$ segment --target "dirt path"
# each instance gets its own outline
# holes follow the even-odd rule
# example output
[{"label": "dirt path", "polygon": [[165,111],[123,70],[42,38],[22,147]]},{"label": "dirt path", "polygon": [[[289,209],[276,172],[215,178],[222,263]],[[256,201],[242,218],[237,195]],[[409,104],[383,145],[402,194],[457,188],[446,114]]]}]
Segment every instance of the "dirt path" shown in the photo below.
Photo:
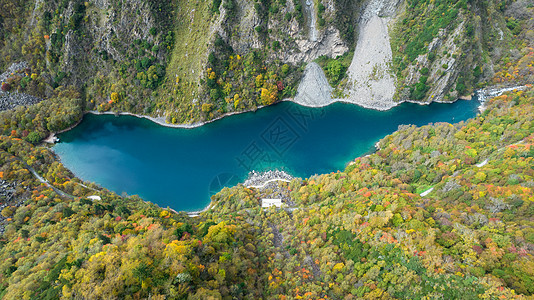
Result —
[{"label": "dirt path", "polygon": [[278,229],[273,223],[269,222],[268,225],[272,230],[273,236],[274,236],[273,241],[274,246],[279,249],[279,252],[284,255],[285,258],[288,259],[290,258],[290,255],[287,250],[283,249],[283,242],[284,240],[282,235]]},{"label": "dirt path", "polygon": [[19,159],[24,165],[40,182],[53,189],[58,195],[71,199],[75,199],[75,197],[64,192],[60,190],[54,186],[45,179],[38,174],[35,169],[34,169],[23,161],[24,160]]}]

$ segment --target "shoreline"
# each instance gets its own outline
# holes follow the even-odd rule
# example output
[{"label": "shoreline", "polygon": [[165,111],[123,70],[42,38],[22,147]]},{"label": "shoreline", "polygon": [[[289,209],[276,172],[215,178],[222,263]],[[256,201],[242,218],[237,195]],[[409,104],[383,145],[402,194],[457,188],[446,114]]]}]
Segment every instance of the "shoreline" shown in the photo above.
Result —
[{"label": "shoreline", "polygon": [[[210,202],[206,207],[201,210],[193,211],[182,211],[180,212],[185,212],[188,216],[189,217],[197,217],[202,213],[207,211],[217,206],[216,205],[215,203],[212,207],[213,202],[211,200]],[[179,212],[171,208],[169,208],[171,211],[177,214],[179,214]]]},{"label": "shoreline", "polygon": [[331,99],[320,104],[315,104],[294,101],[293,99],[287,98],[280,101],[289,101],[305,107],[316,108],[320,108],[328,106],[338,102],[341,103],[356,105],[366,109],[370,109],[380,111],[386,111],[405,103],[409,103],[421,105],[429,105],[433,103],[451,104],[461,100],[464,101],[472,101],[474,96],[477,96],[482,106],[485,101],[489,98],[495,97],[507,91],[520,90],[524,89],[527,85],[520,85],[516,86],[492,86],[476,90],[468,96],[462,96],[452,101],[438,101],[436,100],[428,102],[424,102],[412,100],[409,99],[395,102],[387,102],[388,106],[362,103],[355,101],[351,101],[345,98],[341,98]]},{"label": "shoreline", "polygon": [[59,141],[59,137],[58,139],[56,135],[59,134],[69,131],[73,129],[77,126],[83,121],[83,116],[86,114],[84,113],[83,112],[82,118],[79,120],[74,124],[70,126],[69,127],[56,132],[51,132],[42,142],[50,144],[52,144],[52,145]]},{"label": "shoreline", "polygon": [[[303,107],[314,108],[322,108],[337,103],[344,103],[359,106],[365,109],[370,109],[380,111],[386,111],[403,104],[404,103],[409,103],[421,105],[429,105],[433,103],[451,104],[461,100],[464,101],[471,101],[473,96],[483,95],[478,99],[481,103],[479,110],[489,98],[498,96],[506,91],[521,90],[525,88],[525,84],[520,86],[504,87],[497,87],[495,86],[477,90],[467,97],[461,97],[453,101],[437,101],[423,102],[412,100],[404,100],[397,102],[387,102],[390,103],[394,103],[395,105],[384,107],[386,106],[378,106],[362,104],[341,98],[331,99],[333,100],[322,104],[316,105],[307,104],[294,101],[294,98],[286,98],[281,100],[273,105],[284,102],[292,102]],[[216,118],[206,121],[189,124],[172,124],[166,123],[164,117],[155,117],[127,112],[114,112],[112,111],[100,112],[92,110],[83,112],[83,114],[104,115],[116,115],[121,116],[123,115],[146,119],[159,125],[171,128],[194,129],[230,116],[250,112],[254,112],[267,106],[263,105],[258,107],[254,110],[248,110],[226,113]],[[71,130],[82,122],[83,118],[71,126],[67,128],[50,134],[55,135]]]},{"label": "shoreline", "polygon": [[483,113],[484,112],[486,108],[486,104],[487,100],[501,95],[505,92],[517,90],[523,90],[528,87],[526,86],[528,85],[522,85],[518,86],[503,87],[499,88],[495,87],[490,87],[483,89],[477,90],[476,92],[480,102],[481,102],[480,106],[478,107],[479,113]]},{"label": "shoreline", "polygon": [[409,103],[421,105],[429,105],[433,103],[450,104],[454,103],[458,101],[471,101],[472,99],[459,98],[453,101],[439,101],[423,102],[412,100],[404,100],[397,102],[388,102],[395,104],[386,107],[384,106],[378,106],[368,105],[361,103],[353,102],[349,100],[345,100],[344,98],[340,98],[334,99],[330,102],[326,102],[322,105],[313,105],[296,102],[289,98],[290,99],[285,99],[280,102],[287,102],[285,101],[293,102],[301,106],[312,108],[320,108],[328,106],[337,103],[342,103],[354,105],[359,106],[363,108],[368,109],[380,111],[386,111],[405,103]]},{"label": "shoreline", "polygon": [[[267,106],[260,106],[253,110],[247,110],[238,112],[234,112],[226,113],[216,118],[206,121],[189,124],[171,124],[166,122],[164,117],[155,117],[127,112],[115,112],[111,111],[101,112],[95,111],[93,110],[84,112],[84,114],[103,115],[117,115],[121,116],[123,115],[127,116],[131,116],[139,118],[143,118],[165,127],[173,128],[192,129],[197,128],[202,126],[233,115],[250,112],[254,112]],[[67,131],[73,128],[69,128]],[[61,131],[60,134],[65,131]]]}]

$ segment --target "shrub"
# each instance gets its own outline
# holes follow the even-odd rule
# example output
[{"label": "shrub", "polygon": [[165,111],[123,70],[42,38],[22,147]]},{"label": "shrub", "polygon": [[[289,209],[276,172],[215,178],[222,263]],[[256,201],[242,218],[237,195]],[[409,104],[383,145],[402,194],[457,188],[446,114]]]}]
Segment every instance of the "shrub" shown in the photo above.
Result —
[{"label": "shrub", "polygon": [[342,63],[337,60],[331,60],[327,65],[327,71],[333,82],[336,83],[341,79],[345,70],[344,65],[343,67]]},{"label": "shrub", "polygon": [[510,17],[507,22],[506,25],[511,32],[515,35],[519,34],[521,31],[521,26],[519,22],[519,21],[512,17]]},{"label": "shrub", "polygon": [[30,133],[29,133],[27,137],[26,138],[27,141],[33,144],[38,144],[42,138],[42,137],[38,132],[34,131]]},{"label": "shrub", "polygon": [[321,3],[319,3],[318,7],[318,11],[321,15],[325,10],[325,6]]},{"label": "shrub", "polygon": [[286,76],[288,74],[289,70],[289,66],[287,64],[283,64],[285,65],[282,65],[281,69],[282,75]]},{"label": "shrub", "polygon": [[1,90],[5,92],[10,91],[11,89],[11,85],[8,83],[2,83]]},{"label": "shrub", "polygon": [[473,71],[473,76],[478,79],[482,73],[481,67],[480,66],[476,66]]},{"label": "shrub", "polygon": [[114,102],[118,102],[119,98],[119,94],[115,92],[111,93],[111,101]]},{"label": "shrub", "polygon": [[463,77],[459,77],[456,85],[456,89],[460,95],[464,94],[466,92],[466,88],[464,79]]},{"label": "shrub", "polygon": [[419,82],[412,88],[411,97],[415,100],[420,100],[424,98],[429,87],[424,83],[423,82]]},{"label": "shrub", "polygon": [[219,8],[221,4],[222,0],[213,0],[212,3],[212,7],[211,9],[212,13],[217,13],[219,12]]},{"label": "shrub", "polygon": [[31,81],[31,78],[27,76],[25,77],[23,77],[20,82],[20,85],[23,89],[26,88],[27,84]]},{"label": "shrub", "polygon": [[210,92],[210,98],[213,100],[217,100],[219,97],[219,93],[218,89],[211,89]]},{"label": "shrub", "polygon": [[209,103],[204,103],[202,106],[202,111],[206,113],[211,111],[213,107],[213,104]]},{"label": "shrub", "polygon": [[217,59],[214,53],[212,52],[211,51],[208,57],[208,61],[212,66],[216,65],[217,61]]},{"label": "shrub", "polygon": [[292,17],[291,13],[287,12],[285,15],[285,20],[289,22],[290,21]]}]

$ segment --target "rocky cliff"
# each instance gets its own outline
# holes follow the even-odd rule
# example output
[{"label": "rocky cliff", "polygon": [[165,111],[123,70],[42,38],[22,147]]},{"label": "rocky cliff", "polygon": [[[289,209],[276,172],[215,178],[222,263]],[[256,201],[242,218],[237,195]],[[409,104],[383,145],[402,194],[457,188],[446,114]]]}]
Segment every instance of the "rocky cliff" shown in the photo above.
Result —
[{"label": "rocky cliff", "polygon": [[125,111],[163,117],[170,123],[191,123],[216,118],[229,113],[250,110],[288,98],[294,98],[306,64],[317,60],[326,74],[312,68],[317,76],[311,82],[325,82],[324,74],[335,89],[325,86],[318,87],[322,96],[312,101],[327,104],[337,99],[375,108],[386,109],[401,101],[409,100],[421,102],[452,101],[471,94],[476,87],[484,85],[509,62],[519,59],[533,40],[528,28],[532,13],[527,1],[389,0],[350,1],[346,0],[219,0],[190,2],[133,0],[51,1],[1,0],[3,10],[0,15],[0,66],[2,73],[15,63],[28,62],[27,72],[20,72],[3,80],[10,88],[46,99],[58,86],[74,86],[83,92],[86,109]]},{"label": "rocky cliff", "polygon": [[528,52],[532,42],[528,40],[527,33],[532,28],[527,21],[532,15],[532,9],[528,9],[527,1],[406,1],[391,30],[393,57],[393,70],[397,77],[397,92],[394,100],[411,100],[423,102],[440,101],[453,101],[461,97],[469,97],[474,90],[484,85],[497,83],[492,80],[496,72],[503,68],[507,69],[506,63],[516,61]]}]

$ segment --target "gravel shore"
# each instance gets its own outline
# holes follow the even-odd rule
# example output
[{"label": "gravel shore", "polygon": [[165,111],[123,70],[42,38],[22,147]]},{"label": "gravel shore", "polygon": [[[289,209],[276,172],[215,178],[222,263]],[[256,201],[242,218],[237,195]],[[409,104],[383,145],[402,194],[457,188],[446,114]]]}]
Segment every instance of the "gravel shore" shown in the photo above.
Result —
[{"label": "gravel shore", "polygon": [[[221,119],[229,116],[242,113],[248,112],[250,111],[243,111],[227,113],[221,116],[214,119],[209,120],[209,121],[193,123],[189,124],[175,124],[167,123],[164,116],[157,117],[153,117],[145,115],[137,114],[126,112],[116,112],[108,111],[104,112],[94,111],[87,111],[86,113],[97,115],[125,115],[148,119],[153,122],[166,127],[177,128],[183,128],[190,129],[200,127],[204,125]],[[260,106],[255,109],[260,109],[266,106]]]},{"label": "gravel shore", "polygon": [[299,85],[297,93],[293,101],[298,104],[309,107],[323,107],[336,101],[332,97],[332,88],[329,84],[325,75],[321,67],[317,63],[313,62],[307,65],[302,79]]},{"label": "gravel shore", "polygon": [[263,172],[259,172],[253,171],[249,173],[249,177],[244,183],[245,186],[260,186],[264,184],[269,181],[276,180],[290,181],[295,178],[284,171],[274,170]]}]

